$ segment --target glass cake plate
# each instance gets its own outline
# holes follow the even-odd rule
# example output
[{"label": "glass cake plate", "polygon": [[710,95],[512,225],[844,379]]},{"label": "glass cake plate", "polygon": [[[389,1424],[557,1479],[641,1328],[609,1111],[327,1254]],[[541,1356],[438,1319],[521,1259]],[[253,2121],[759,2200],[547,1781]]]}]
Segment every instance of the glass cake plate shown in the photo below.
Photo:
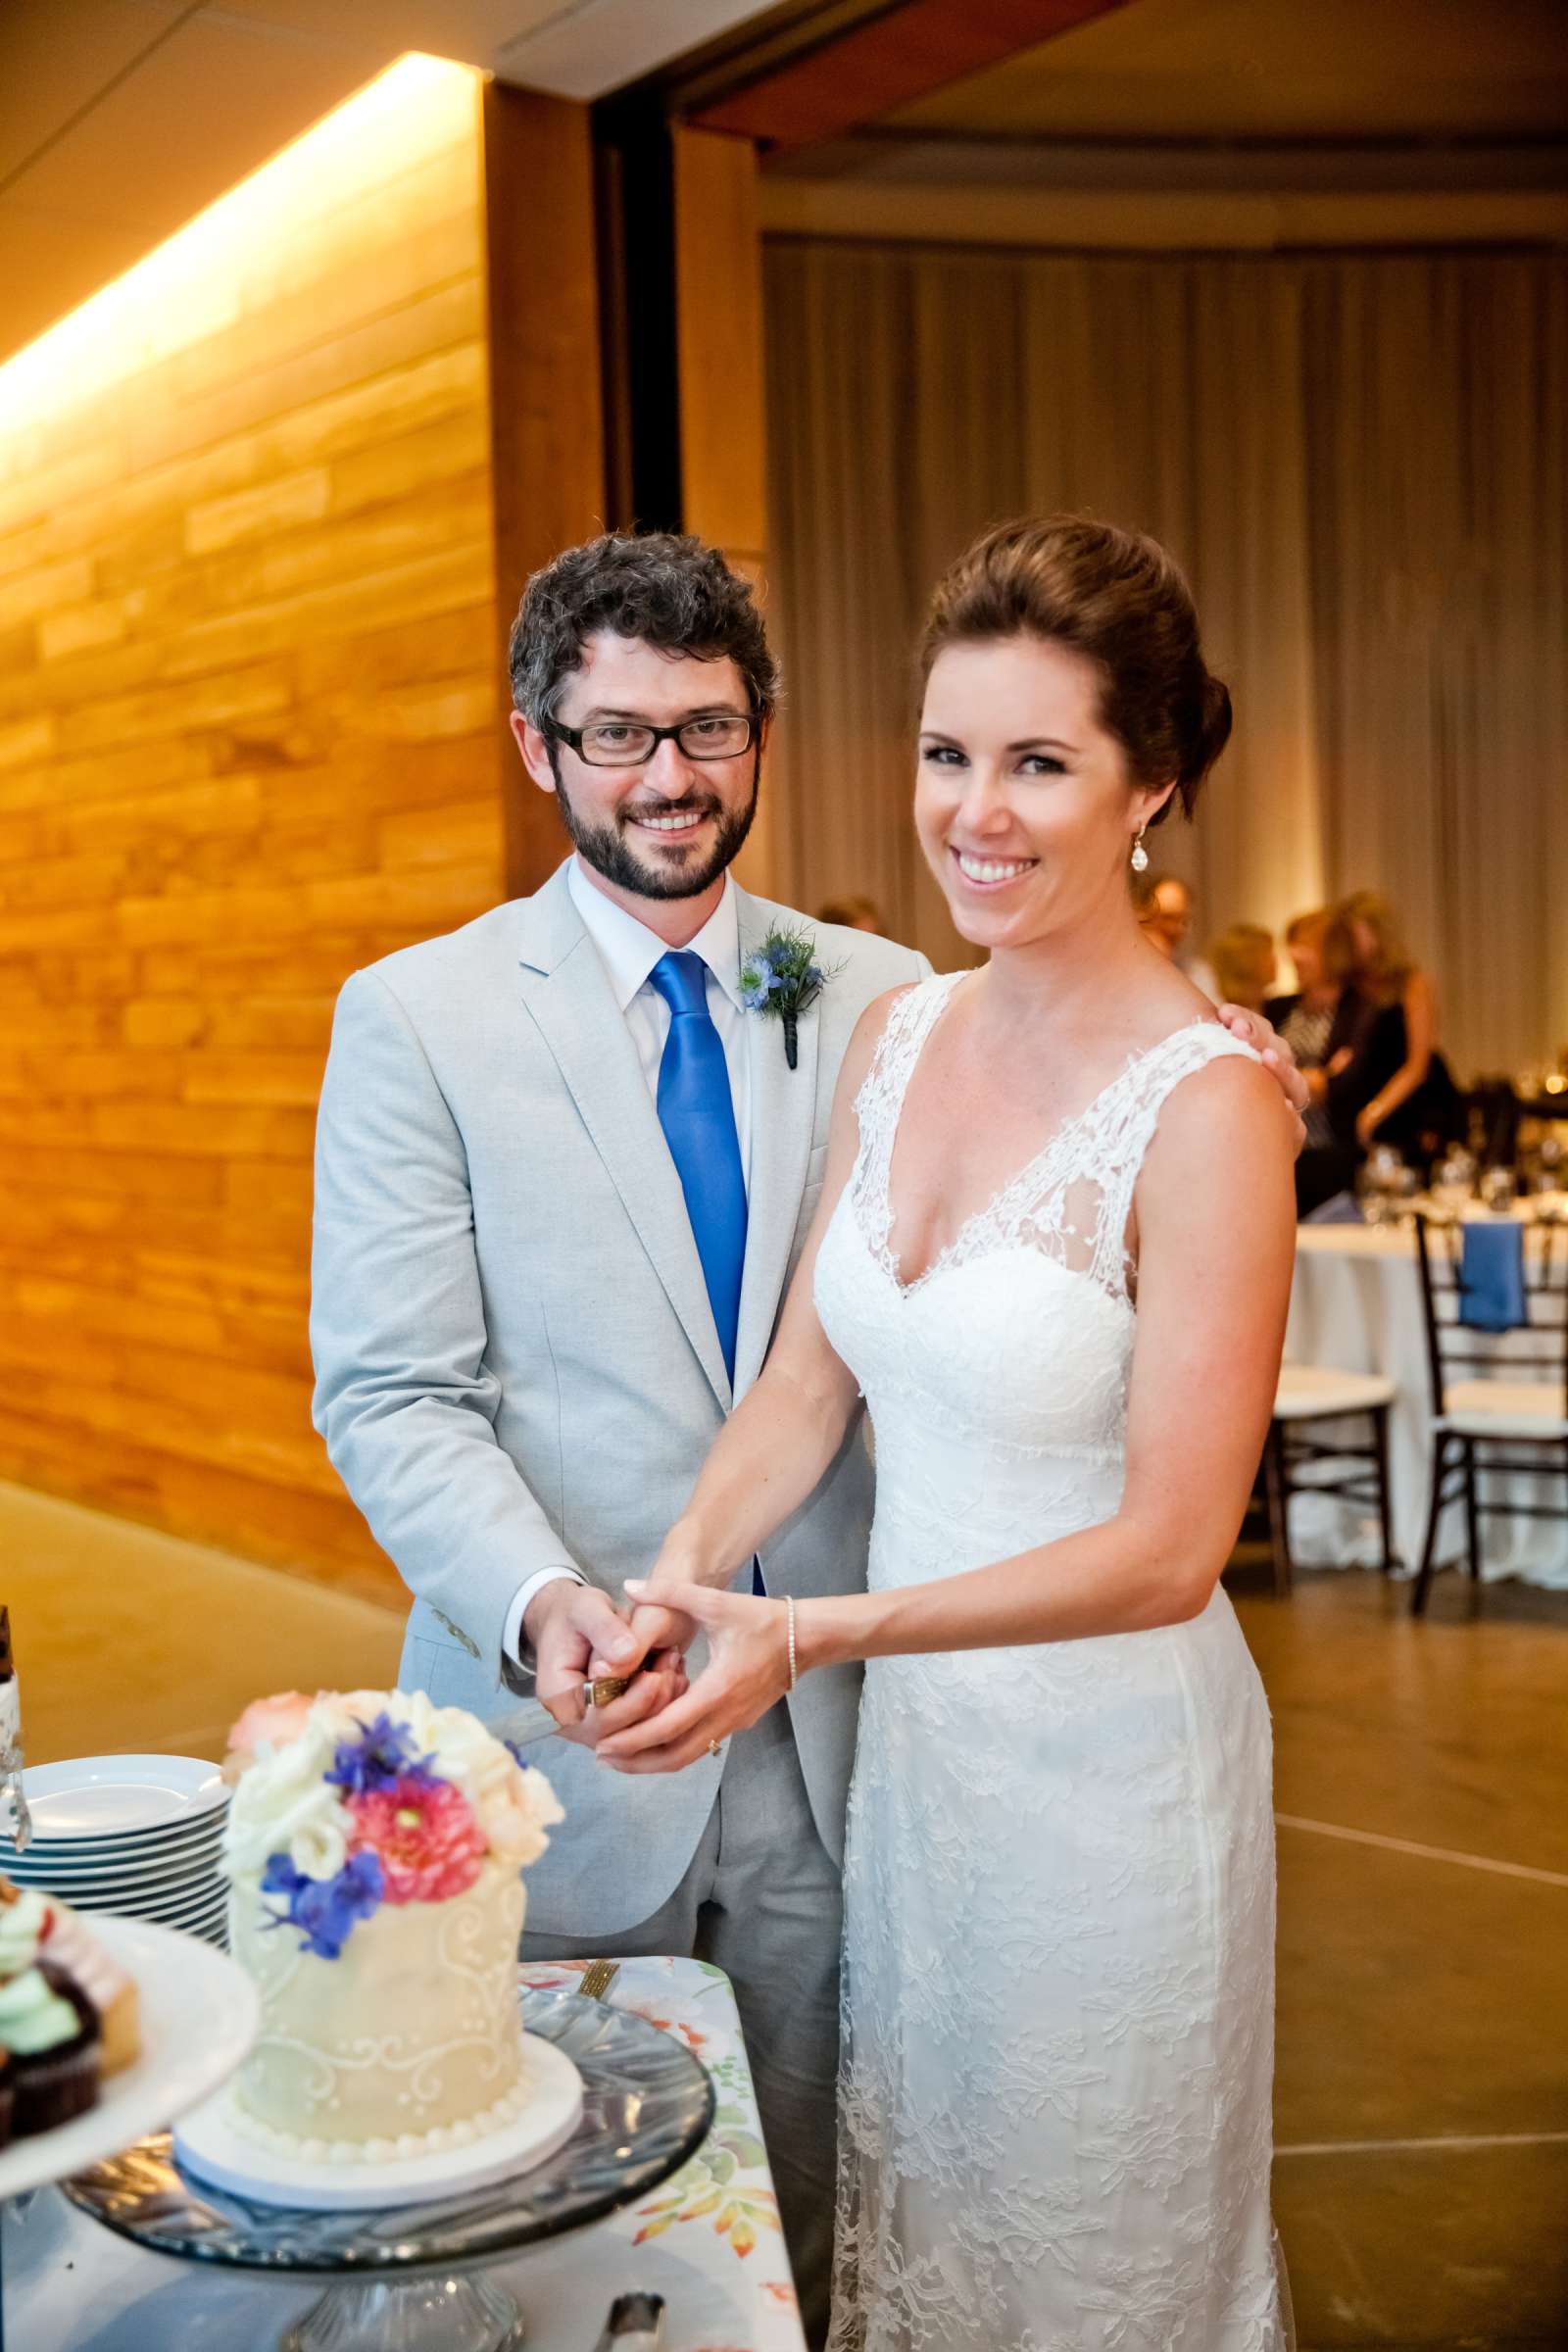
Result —
[{"label": "glass cake plate", "polygon": [[523,1987],[519,1997],[525,2030],[569,2057],[581,2078],[584,2107],[577,2128],[556,2154],[519,2176],[446,2198],[366,2212],[313,2211],[258,2204],[185,2177],[174,2163],[170,2132],[157,2133],[62,2184],[71,2202],[104,2226],[149,2250],[226,2268],[264,2272],[276,2278],[329,2278],[328,2291],[282,2339],[281,2352],[509,2352],[526,2341],[525,2326],[513,2301],[491,2282],[464,2275],[598,2221],[660,2184],[696,2151],[711,2127],[715,2096],[707,2071],[677,2038],[631,2013],[575,1993]]}]

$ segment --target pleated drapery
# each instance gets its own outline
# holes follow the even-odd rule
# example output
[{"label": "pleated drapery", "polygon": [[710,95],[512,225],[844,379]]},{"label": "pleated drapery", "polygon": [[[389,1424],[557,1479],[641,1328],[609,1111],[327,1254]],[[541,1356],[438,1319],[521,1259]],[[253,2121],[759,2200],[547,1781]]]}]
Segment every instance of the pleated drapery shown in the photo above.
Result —
[{"label": "pleated drapery", "polygon": [[773,549],[769,607],[786,665],[788,702],[776,748],[782,893],[804,907],[848,890],[869,893],[940,967],[966,959],[916,852],[908,817],[915,707],[912,650],[931,582],[979,528],[1015,512],[1072,509],[1149,529],[1172,546],[1194,579],[1211,662],[1233,687],[1239,725],[1196,828],[1162,827],[1155,858],[1195,882],[1203,937],[1240,918],[1282,926],[1324,896],[1374,886],[1394,896],[1439,986],[1445,1040],[1462,1070],[1504,1069],[1553,1056],[1568,1037],[1568,257],[1548,252],[1302,256],[1078,256],[773,240],[766,263]]}]

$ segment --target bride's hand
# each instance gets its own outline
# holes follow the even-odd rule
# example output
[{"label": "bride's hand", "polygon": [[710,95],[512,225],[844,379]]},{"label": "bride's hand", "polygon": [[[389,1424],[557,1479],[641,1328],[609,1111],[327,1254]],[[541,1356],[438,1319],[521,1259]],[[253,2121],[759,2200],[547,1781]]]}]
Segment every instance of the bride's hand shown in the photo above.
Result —
[{"label": "bride's hand", "polygon": [[[733,1733],[758,1721],[790,1688],[787,1607],[783,1602],[696,1585],[665,1587],[659,1599],[708,1634],[710,1661],[690,1690],[643,1722],[599,1742],[598,1759],[627,1773],[669,1772],[694,1762]],[[635,1600],[648,1588],[628,1582],[626,1591]]]},{"label": "bride's hand", "polygon": [[660,1670],[681,1664],[698,1629],[692,1617],[664,1606],[665,1590],[693,1581],[690,1559],[673,1533],[667,1541],[647,1580],[628,1580],[623,1592],[633,1603],[627,1625],[636,1644],[629,1660],[614,1661],[596,1655],[589,1670],[593,1677]]}]

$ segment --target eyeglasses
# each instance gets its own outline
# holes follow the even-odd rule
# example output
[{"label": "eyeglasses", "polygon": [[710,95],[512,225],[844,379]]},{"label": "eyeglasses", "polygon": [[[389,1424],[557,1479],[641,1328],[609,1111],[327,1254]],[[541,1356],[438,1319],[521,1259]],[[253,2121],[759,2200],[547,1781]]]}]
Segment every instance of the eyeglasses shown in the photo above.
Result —
[{"label": "eyeglasses", "polygon": [[721,711],[694,716],[674,726],[663,727],[637,721],[598,721],[578,730],[551,721],[545,730],[553,737],[570,746],[587,764],[608,767],[632,767],[650,762],[662,741],[673,740],[684,757],[699,761],[731,759],[749,750],[758,738],[760,723],[757,714]]}]

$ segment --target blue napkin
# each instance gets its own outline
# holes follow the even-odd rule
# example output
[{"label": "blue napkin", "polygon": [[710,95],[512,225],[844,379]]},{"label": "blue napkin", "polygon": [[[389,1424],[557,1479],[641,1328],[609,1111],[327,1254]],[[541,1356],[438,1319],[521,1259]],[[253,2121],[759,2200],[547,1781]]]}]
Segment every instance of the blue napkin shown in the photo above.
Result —
[{"label": "blue napkin", "polygon": [[1312,1225],[1360,1224],[1364,1222],[1362,1211],[1354,1196],[1349,1191],[1341,1191],[1319,1204],[1307,1213],[1301,1222]]},{"label": "blue napkin", "polygon": [[1524,1228],[1522,1223],[1509,1219],[1493,1222],[1466,1221],[1463,1226],[1458,1320],[1467,1326],[1495,1334],[1525,1325],[1529,1320],[1524,1274]]}]

